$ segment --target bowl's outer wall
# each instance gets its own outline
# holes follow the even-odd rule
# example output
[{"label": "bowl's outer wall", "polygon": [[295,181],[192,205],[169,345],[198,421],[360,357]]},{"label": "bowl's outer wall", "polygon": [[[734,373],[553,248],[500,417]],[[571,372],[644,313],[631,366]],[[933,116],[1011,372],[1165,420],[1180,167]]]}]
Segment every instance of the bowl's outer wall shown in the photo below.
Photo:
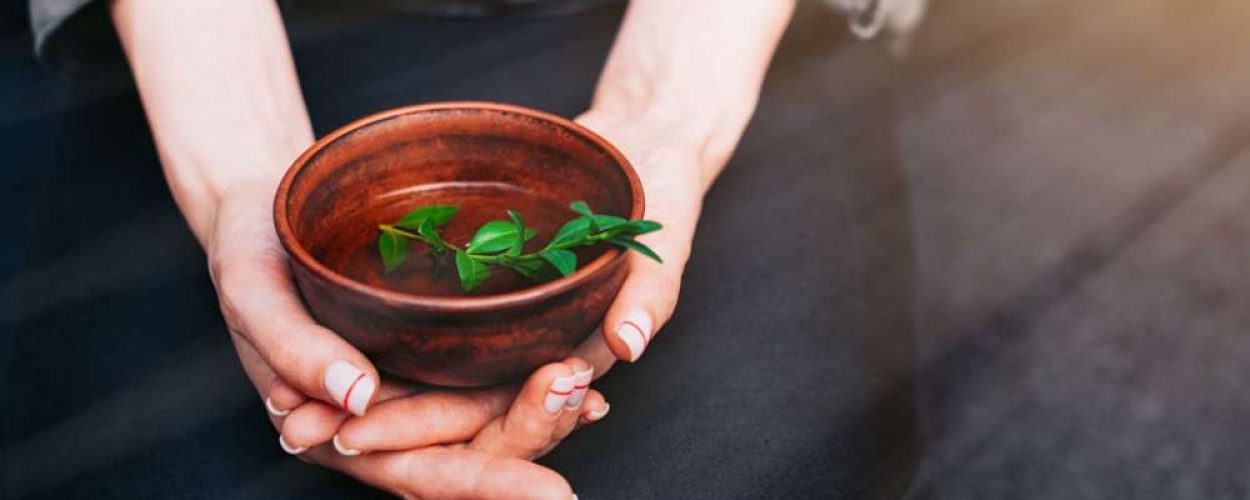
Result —
[{"label": "bowl's outer wall", "polygon": [[[470,181],[515,183],[546,197],[584,198],[603,211],[633,218],[642,216],[642,187],[627,160],[608,143],[566,120],[512,106],[475,103],[454,103],[450,105],[421,106],[374,115],[323,138],[297,161],[279,189],[275,216],[280,239],[291,254],[292,269],[306,305],[316,319],[358,347],[383,371],[412,380],[446,386],[481,386],[518,378],[547,362],[562,359],[599,326],[626,273],[626,254],[615,248],[579,269],[573,276],[510,294],[475,297],[423,297],[375,290],[326,268],[308,249],[345,237],[343,232],[329,230],[328,219],[347,213],[370,222],[381,215],[367,211],[369,197],[403,201],[412,186]],[[469,158],[487,158],[496,168],[455,169],[444,160],[457,157],[457,151]],[[532,148],[518,148],[518,143],[534,144]]]},{"label": "bowl's outer wall", "polygon": [[482,386],[521,378],[543,364],[563,359],[598,327],[625,278],[625,260],[617,259],[586,281],[557,295],[513,309],[482,313],[421,312],[396,307],[356,295],[343,293],[333,284],[299,266],[295,266],[295,277],[308,307],[318,322],[338,333],[366,354],[381,370],[400,377],[443,386]]}]

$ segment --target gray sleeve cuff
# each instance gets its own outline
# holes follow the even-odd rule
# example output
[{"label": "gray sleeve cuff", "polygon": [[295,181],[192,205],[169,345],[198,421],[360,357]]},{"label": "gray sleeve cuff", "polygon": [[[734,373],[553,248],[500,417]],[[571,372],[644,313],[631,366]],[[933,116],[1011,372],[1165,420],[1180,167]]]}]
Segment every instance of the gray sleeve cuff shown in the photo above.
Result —
[{"label": "gray sleeve cuff", "polygon": [[51,68],[71,68],[81,66],[101,55],[116,51],[117,44],[105,7],[107,2],[103,0],[29,0],[31,30],[34,38],[35,54],[41,63]]}]

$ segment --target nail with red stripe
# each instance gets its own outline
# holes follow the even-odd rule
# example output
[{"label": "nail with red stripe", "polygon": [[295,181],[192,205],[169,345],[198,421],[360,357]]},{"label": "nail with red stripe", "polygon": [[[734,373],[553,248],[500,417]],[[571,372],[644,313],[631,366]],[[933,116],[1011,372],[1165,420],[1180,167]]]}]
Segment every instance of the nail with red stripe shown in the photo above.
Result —
[{"label": "nail with red stripe", "polygon": [[579,407],[582,403],[585,397],[591,382],[594,370],[592,366],[584,371],[574,374],[574,386],[573,391],[566,402],[566,408],[572,409]]},{"label": "nail with red stripe", "polygon": [[544,410],[549,414],[556,414],[561,410],[573,393],[576,385],[576,374],[557,378],[551,383],[544,401]]},{"label": "nail with red stripe", "polygon": [[377,388],[377,384],[375,380],[357,367],[345,361],[337,361],[328,367],[325,377],[325,388],[332,398],[344,409],[357,416],[363,416],[372,397]]},{"label": "nail with red stripe", "polygon": [[649,314],[639,309],[634,309],[625,313],[616,328],[615,333],[619,340],[627,346],[630,356],[629,362],[633,362],[640,358],[647,346],[652,334],[652,323]]}]

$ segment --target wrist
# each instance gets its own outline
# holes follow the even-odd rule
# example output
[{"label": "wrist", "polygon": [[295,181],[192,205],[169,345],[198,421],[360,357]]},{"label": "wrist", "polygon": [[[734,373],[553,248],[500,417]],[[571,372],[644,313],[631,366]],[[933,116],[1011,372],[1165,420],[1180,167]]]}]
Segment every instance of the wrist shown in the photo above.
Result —
[{"label": "wrist", "polygon": [[754,92],[723,93],[717,97],[708,95],[681,97],[678,93],[623,91],[601,87],[590,109],[582,116],[582,121],[610,129],[625,127],[646,131],[649,136],[662,138],[666,146],[687,151],[704,170],[719,171],[731,156],[753,112],[757,97]]},{"label": "wrist", "polygon": [[262,191],[272,196],[288,166],[308,144],[304,144],[297,150],[290,148],[275,148],[266,152],[254,151],[243,155],[241,149],[229,156],[213,155],[193,160],[194,154],[179,161],[162,154],[167,179],[173,196],[193,232],[201,243],[205,243],[215,223],[220,206],[226,199],[238,196],[242,192],[253,193]]}]

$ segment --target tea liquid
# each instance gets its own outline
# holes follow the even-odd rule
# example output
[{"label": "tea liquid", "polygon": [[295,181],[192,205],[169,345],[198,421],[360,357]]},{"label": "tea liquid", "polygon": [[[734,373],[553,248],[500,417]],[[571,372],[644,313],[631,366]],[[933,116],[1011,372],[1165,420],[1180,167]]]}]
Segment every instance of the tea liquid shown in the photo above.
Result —
[{"label": "tea liquid", "polygon": [[[526,244],[524,251],[528,253],[542,248],[563,224],[578,215],[567,208],[571,201],[546,198],[513,185],[502,183],[450,183],[446,185],[420,186],[403,192],[394,192],[372,200],[365,206],[347,213],[335,214],[326,226],[337,237],[329,238],[307,238],[318,242],[310,250],[314,257],[331,269],[348,277],[375,286],[412,294],[438,296],[488,295],[511,292],[539,284],[507,268],[491,265],[491,276],[471,293],[462,291],[451,254],[434,259],[428,246],[417,240],[410,241],[411,257],[390,273],[385,272],[378,250],[378,223],[391,223],[418,206],[441,204],[457,205],[460,211],[439,231],[448,243],[463,248],[480,226],[489,220],[508,220],[507,210],[512,209],[521,214],[527,227],[537,231],[537,236]],[[605,244],[575,249],[580,269],[607,250]]]}]

